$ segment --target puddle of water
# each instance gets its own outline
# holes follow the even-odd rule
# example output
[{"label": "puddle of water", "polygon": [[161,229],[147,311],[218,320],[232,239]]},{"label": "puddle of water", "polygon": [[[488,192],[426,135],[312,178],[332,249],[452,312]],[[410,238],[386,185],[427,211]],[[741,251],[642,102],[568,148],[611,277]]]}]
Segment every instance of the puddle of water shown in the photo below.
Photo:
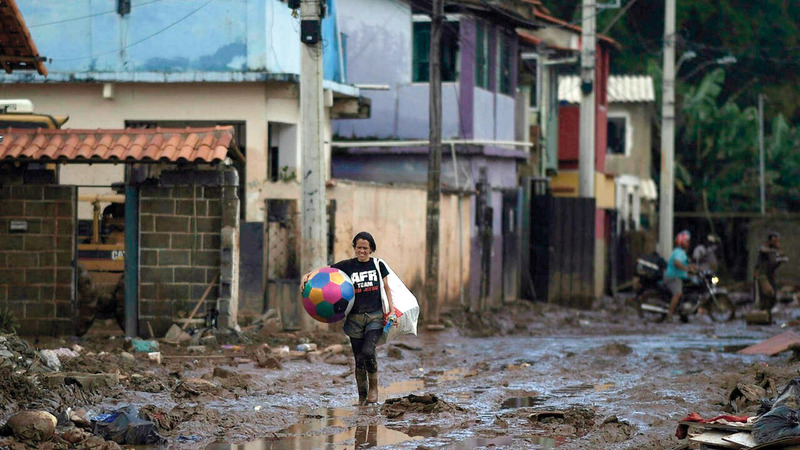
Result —
[{"label": "puddle of water", "polygon": [[595,389],[595,385],[591,383],[584,383],[579,385],[569,386],[552,391],[558,394],[575,395],[580,392],[584,391],[593,390]]},{"label": "puddle of water", "polygon": [[556,448],[557,440],[553,438],[538,436],[533,436],[529,439],[532,444],[534,444],[536,449],[547,450]]},{"label": "puddle of water", "polygon": [[422,390],[426,387],[425,379],[411,379],[409,380],[392,383],[385,387],[380,387],[378,391],[379,393],[379,401],[384,401],[388,398],[404,394],[413,393]]},{"label": "puddle of water", "polygon": [[426,387],[434,386],[442,382],[453,381],[466,377],[475,375],[477,372],[461,368],[444,371],[431,371],[422,378],[416,378],[393,383],[379,389],[379,401],[384,401],[388,398],[421,391]]},{"label": "puddle of water", "polygon": [[615,386],[615,383],[611,382],[606,383],[594,385],[595,386],[593,388],[595,392],[601,392]]},{"label": "puddle of water", "polygon": [[536,396],[527,396],[525,397],[513,397],[505,399],[501,404],[501,409],[507,409],[525,407],[530,407],[537,406],[541,405],[545,403],[546,399]]},{"label": "puddle of water", "polygon": [[430,374],[435,376],[434,379],[435,382],[452,381],[458,380],[466,377],[473,376],[478,372],[474,371],[469,371],[464,368],[458,368],[450,370],[439,372],[432,371]]},{"label": "puddle of water", "polygon": [[426,430],[422,430],[414,436],[376,424],[368,425],[350,426],[345,419],[354,416],[354,411],[340,408],[322,408],[308,413],[301,421],[276,433],[273,437],[260,439],[243,444],[214,443],[206,447],[206,450],[290,450],[311,448],[318,449],[340,449],[369,448],[379,446],[392,445],[404,442],[424,439]]},{"label": "puddle of water", "polygon": [[471,400],[473,396],[471,393],[465,392],[459,392],[455,393],[449,393],[450,396],[463,400]]},{"label": "puddle of water", "polygon": [[306,414],[304,419],[285,429],[279,432],[283,434],[302,434],[328,427],[344,427],[348,425],[342,420],[352,416],[354,411],[340,408],[322,408]]}]

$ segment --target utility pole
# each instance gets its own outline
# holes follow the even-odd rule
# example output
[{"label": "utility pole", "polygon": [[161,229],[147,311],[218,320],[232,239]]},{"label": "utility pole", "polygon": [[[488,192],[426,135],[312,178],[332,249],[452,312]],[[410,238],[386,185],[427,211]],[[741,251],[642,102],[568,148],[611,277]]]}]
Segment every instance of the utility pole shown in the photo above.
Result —
[{"label": "utility pole", "polygon": [[427,302],[428,324],[435,326],[439,324],[439,237],[441,178],[441,125],[442,111],[440,54],[444,0],[433,0],[432,5],[431,17],[429,69],[429,148],[427,193],[426,248],[425,259],[426,267],[425,290]]},{"label": "utility pole", "polygon": [[579,125],[579,187],[578,191],[579,197],[585,197],[590,198],[594,197],[595,147],[595,138],[596,92],[595,85],[596,31],[596,13],[597,9],[596,0],[583,0],[582,19],[581,68],[581,99]]},{"label": "utility pole", "polygon": [[764,122],[764,98],[763,94],[759,94],[758,99],[758,124],[759,128],[758,133],[759,155],[759,165],[760,195],[761,215],[765,215],[765,172],[764,149]]},{"label": "utility pole", "polygon": [[[301,22],[301,47],[300,102],[302,154],[301,163],[302,203],[301,250],[301,263],[304,273],[327,264],[327,230],[325,178],[326,177],[323,135],[322,45],[321,40],[321,18],[324,13],[324,0],[302,0],[300,4]],[[316,324],[307,316],[303,315],[304,319],[309,319],[303,324],[306,329]]]},{"label": "utility pole", "polygon": [[662,104],[661,155],[661,169],[659,211],[659,234],[658,249],[662,256],[667,257],[672,250],[674,203],[674,163],[675,141],[674,131],[675,123],[675,32],[676,0],[665,0],[665,17]]}]

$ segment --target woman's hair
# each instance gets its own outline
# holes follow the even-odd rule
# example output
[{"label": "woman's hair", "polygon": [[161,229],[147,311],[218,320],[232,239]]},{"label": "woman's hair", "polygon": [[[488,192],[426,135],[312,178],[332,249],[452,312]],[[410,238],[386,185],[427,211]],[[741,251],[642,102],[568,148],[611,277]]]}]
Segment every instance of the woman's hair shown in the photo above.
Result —
[{"label": "woman's hair", "polygon": [[352,241],[353,247],[355,248],[357,241],[360,239],[366,240],[369,244],[372,251],[376,251],[376,247],[375,240],[369,232],[363,231],[355,235]]}]

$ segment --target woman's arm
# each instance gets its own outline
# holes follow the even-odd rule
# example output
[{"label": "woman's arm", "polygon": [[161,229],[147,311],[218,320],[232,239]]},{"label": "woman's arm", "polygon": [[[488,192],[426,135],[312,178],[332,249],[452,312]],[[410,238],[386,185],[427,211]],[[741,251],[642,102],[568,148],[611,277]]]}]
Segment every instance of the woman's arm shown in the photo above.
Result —
[{"label": "woman's arm", "polygon": [[388,287],[388,277],[383,277],[383,284],[384,290],[386,294],[387,299],[389,308],[389,313],[390,315],[394,315],[394,308],[392,296],[391,291]]}]

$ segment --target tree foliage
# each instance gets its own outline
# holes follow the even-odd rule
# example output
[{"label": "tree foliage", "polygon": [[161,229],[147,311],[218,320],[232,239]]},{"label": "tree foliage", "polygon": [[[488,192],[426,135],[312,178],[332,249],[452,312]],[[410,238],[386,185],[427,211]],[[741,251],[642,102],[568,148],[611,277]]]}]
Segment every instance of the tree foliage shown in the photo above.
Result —
[{"label": "tree foliage", "polygon": [[[717,68],[704,77],[697,85],[678,85],[682,100],[680,108],[676,152],[676,182],[684,204],[682,209],[696,209],[707,208],[712,211],[760,211],[760,163],[758,133],[758,112],[755,106],[741,108],[729,98],[725,98],[723,88],[726,74],[723,69]],[[796,128],[792,128],[782,115],[777,115],[765,128],[764,138],[765,160],[765,181],[768,210],[798,210],[800,199],[796,187],[800,181],[800,137]]]},{"label": "tree foliage", "polygon": [[[735,56],[737,60],[722,86],[725,97],[732,97],[739,105],[754,105],[759,93],[767,94],[771,101],[768,117],[773,117],[780,113],[794,123],[800,123],[800,15],[800,1],[790,0],[677,0],[676,8],[677,52],[678,56],[689,50],[696,52],[697,57],[683,64],[680,74],[688,74],[701,65],[727,55]],[[614,74],[644,73],[649,62],[655,61],[660,65],[663,58],[664,26],[664,0],[621,0],[623,6],[633,3],[619,20],[615,21],[618,9],[602,9],[597,14],[597,30],[612,26],[605,34],[619,42],[622,48],[612,54],[611,69]],[[554,15],[580,25],[582,1],[578,0],[543,0],[544,4]]]}]

